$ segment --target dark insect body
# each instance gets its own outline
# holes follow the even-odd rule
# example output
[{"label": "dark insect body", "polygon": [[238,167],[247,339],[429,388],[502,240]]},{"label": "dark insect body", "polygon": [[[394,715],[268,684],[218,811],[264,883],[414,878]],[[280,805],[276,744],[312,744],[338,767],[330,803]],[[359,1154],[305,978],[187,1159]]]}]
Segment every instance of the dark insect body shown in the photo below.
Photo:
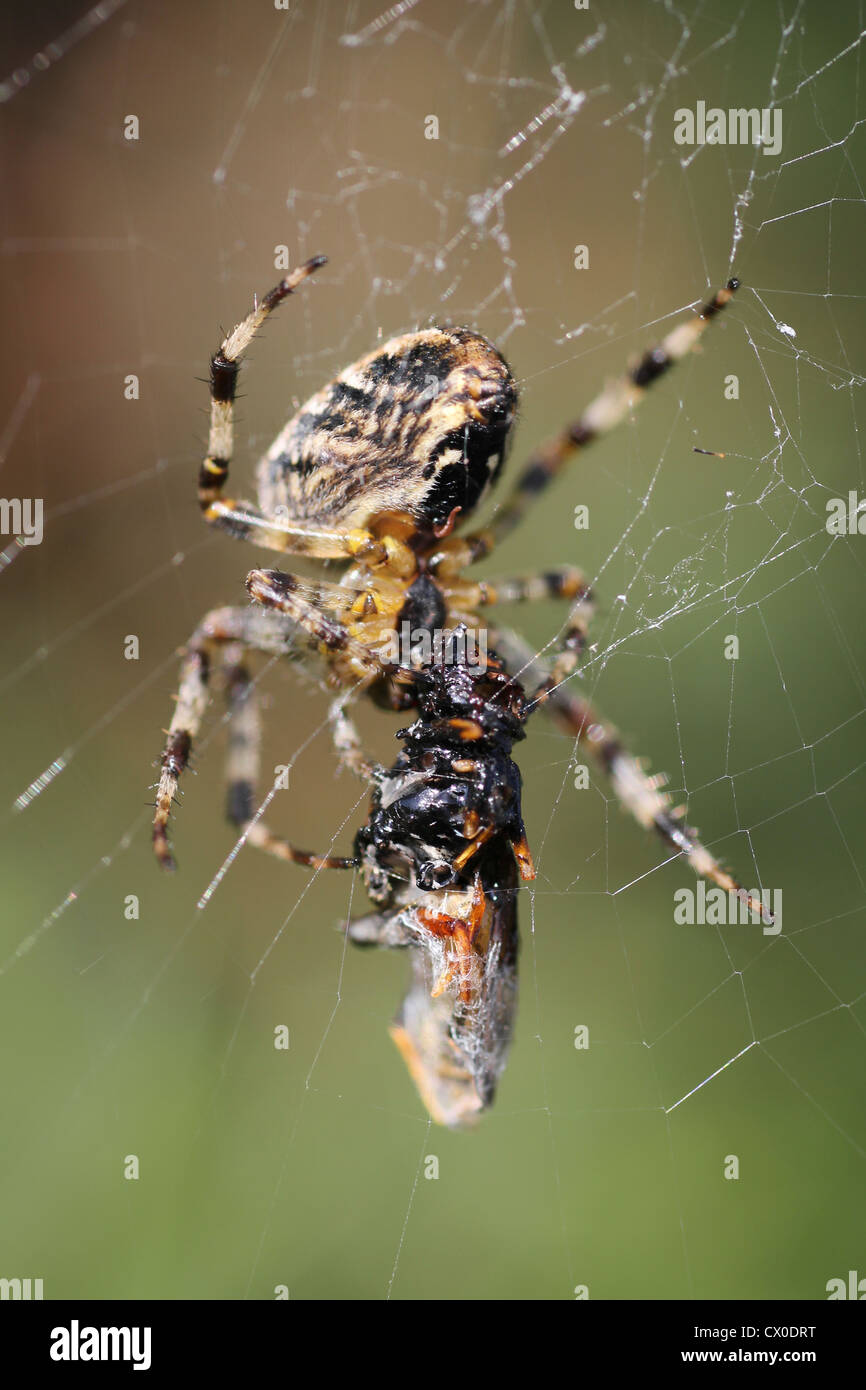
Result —
[{"label": "dark insect body", "polygon": [[512,1036],[517,997],[517,894],[520,881],[535,877],[521,813],[521,778],[510,752],[515,741],[523,738],[528,706],[521,686],[492,655],[483,669],[460,662],[419,668],[411,678],[419,717],[398,735],[405,745],[392,767],[377,777],[369,818],[355,838],[355,853],[368,893],[379,911],[350,924],[349,935],[356,943],[408,947],[413,983],[390,1030],[435,1121],[452,1126],[469,1124],[492,1102]]},{"label": "dark insect body", "polygon": [[[365,851],[372,845],[379,862],[393,844],[395,853],[407,861],[421,890],[445,888],[459,881],[461,872],[487,839],[502,834],[523,863],[528,855],[521,811],[521,776],[511,756],[513,742],[524,737],[525,701],[521,686],[492,661],[485,670],[474,670],[465,664],[432,665],[415,673],[412,690],[420,717],[398,734],[405,747],[388,774],[378,783],[368,824],[357,834],[356,853],[365,864]],[[368,877],[367,887],[376,902],[374,881]]]}]

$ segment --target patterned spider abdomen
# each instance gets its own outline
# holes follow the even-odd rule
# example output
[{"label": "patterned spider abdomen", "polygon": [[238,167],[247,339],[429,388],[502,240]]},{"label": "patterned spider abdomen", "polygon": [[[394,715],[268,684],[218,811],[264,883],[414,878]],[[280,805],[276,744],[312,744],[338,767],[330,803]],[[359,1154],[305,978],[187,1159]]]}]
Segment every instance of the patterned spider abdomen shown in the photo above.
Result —
[{"label": "patterned spider abdomen", "polygon": [[487,339],[469,329],[436,327],[392,339],[351,366],[309,400],[284,428],[258,466],[258,499],[266,513],[291,516],[293,521],[352,529],[368,527],[381,517],[407,514],[419,528],[432,532],[446,526],[455,508],[465,515],[473,510],[502,467],[517,402],[517,388],[507,362]]}]

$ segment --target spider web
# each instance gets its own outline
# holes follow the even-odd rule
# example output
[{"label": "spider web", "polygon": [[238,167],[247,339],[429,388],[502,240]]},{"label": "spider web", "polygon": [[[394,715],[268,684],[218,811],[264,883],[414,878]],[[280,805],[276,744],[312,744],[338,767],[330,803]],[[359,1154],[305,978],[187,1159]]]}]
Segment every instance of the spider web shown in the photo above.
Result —
[{"label": "spider web", "polygon": [[[58,4],[4,15],[2,248],[5,345],[0,432],[3,497],[45,499],[44,542],[3,551],[4,922],[0,977],[4,1039],[3,1276],[44,1277],[47,1297],[189,1297],[462,1298],[604,1298],[813,1298],[863,1262],[864,798],[863,536],[827,533],[827,500],[862,494],[864,145],[861,5],[674,3],[365,3],[246,7],[130,0],[89,10]],[[176,683],[177,649],[209,606],[243,601],[242,578],[263,553],[202,533],[193,485],[207,430],[203,366],[218,337],[272,281],[278,245],[296,261],[323,250],[331,263],[268,324],[243,373],[234,480],[247,493],[253,461],[298,402],[382,337],[440,320],[473,324],[504,347],[523,392],[513,465],[735,271],[744,288],[695,353],[652,391],[631,421],[575,461],[483,572],[581,564],[600,599],[591,648],[573,680],[669,782],[708,844],[748,885],[784,891],[783,931],[675,923],[674,891],[694,885],[686,868],[621,814],[601,777],[578,789],[574,741],[536,717],[520,750],[528,830],[540,874],[521,899],[522,991],[516,1039],[495,1107],[471,1135],[431,1127],[385,1033],[408,972],[399,953],[351,951],[337,928],[367,903],[352,875],[307,874],[233,845],[221,812],[226,713],[215,698],[174,828],[180,873],[160,878],[149,854],[147,786]],[[364,812],[365,790],[336,768],[316,678],[265,659],[255,673],[265,719],[264,770],[289,765],[289,791],[270,792],[269,821],[300,843],[345,853]],[[675,112],[698,104],[782,112],[783,147],[675,144]],[[550,602],[504,613],[537,652],[553,651],[566,611]],[[365,744],[390,763],[398,718],[358,708]]]}]

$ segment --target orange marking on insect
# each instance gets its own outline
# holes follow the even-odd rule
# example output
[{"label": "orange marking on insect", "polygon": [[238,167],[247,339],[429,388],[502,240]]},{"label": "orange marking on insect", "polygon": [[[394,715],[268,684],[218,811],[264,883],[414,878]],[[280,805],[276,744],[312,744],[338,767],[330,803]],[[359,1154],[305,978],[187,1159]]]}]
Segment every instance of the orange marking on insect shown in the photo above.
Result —
[{"label": "orange marking on insect", "polygon": [[426,908],[421,907],[416,910],[417,920],[435,936],[440,938],[453,935],[455,929],[461,920],[448,914],[438,913]]},{"label": "orange marking on insect", "polygon": [[435,1104],[434,1093],[427,1074],[427,1067],[410,1035],[402,1025],[394,1023],[390,1026],[389,1032],[397,1047],[421,1095],[422,1099],[436,1120],[441,1123],[446,1122],[441,1117]]},{"label": "orange marking on insect", "polygon": [[512,847],[521,877],[525,881],[531,881],[537,876],[532,854],[524,834],[518,841],[513,842]]},{"label": "orange marking on insect", "polygon": [[458,733],[462,741],[473,741],[483,737],[483,730],[481,726],[477,721],[459,718],[452,718],[449,722],[450,727],[454,728]]},{"label": "orange marking on insect", "polygon": [[471,1004],[473,995],[472,971],[475,940],[484,918],[486,902],[480,879],[476,877],[472,904],[467,918],[463,919],[422,908],[416,910],[417,920],[437,938],[450,938],[451,948],[451,957],[435,982],[430,997],[439,997],[457,978],[459,982],[459,997],[464,1004]]},{"label": "orange marking on insect", "polygon": [[455,868],[462,870],[473,855],[495,834],[494,827],[485,827],[460,854],[456,856],[453,862]]},{"label": "orange marking on insect", "polygon": [[[389,1026],[389,1033],[401,1055],[425,1105],[436,1123],[447,1125],[474,1123],[482,1106],[465,1067],[455,1059],[450,1065],[447,1057],[437,1056],[429,1058],[424,1055],[403,1024],[395,1022]],[[433,1077],[445,1082],[460,1083],[461,1092],[458,1106],[447,1110],[440,1104]],[[449,1039],[450,1047],[454,1048],[453,1042]]]}]

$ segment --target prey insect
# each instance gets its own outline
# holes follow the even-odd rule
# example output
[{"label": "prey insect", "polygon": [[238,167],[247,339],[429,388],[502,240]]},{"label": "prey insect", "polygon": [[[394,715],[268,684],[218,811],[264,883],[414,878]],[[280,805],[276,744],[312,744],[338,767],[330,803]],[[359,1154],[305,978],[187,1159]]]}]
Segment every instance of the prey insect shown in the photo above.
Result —
[{"label": "prey insect", "polygon": [[392,768],[377,775],[370,816],[355,840],[355,857],[376,912],[350,923],[349,936],[358,944],[409,948],[412,985],[390,1030],[433,1120],[453,1127],[470,1123],[492,1102],[511,1039],[517,996],[517,893],[520,880],[530,881],[536,875],[522,819],[520,773],[510,754],[514,742],[523,738],[529,707],[522,687],[491,653],[481,669],[460,660],[416,670],[412,684],[419,717],[398,735],[405,745]]},{"label": "prey insect", "polygon": [[[395,1034],[434,1116],[457,1124],[489,1103],[507,1045],[516,987],[514,894],[532,864],[524,839],[504,813],[471,805],[478,782],[505,768],[527,716],[520,681],[535,688],[533,697],[595,760],[624,808],[702,876],[762,911],[687,824],[685,807],[672,808],[662,783],[629,754],[613,729],[569,684],[591,619],[592,595],[582,572],[570,565],[534,574],[472,581],[464,571],[494,551],[568,462],[626,417],[652,384],[696,345],[739,286],[734,279],[597,396],[580,416],[531,453],[511,493],[485,529],[456,534],[502,473],[517,408],[518,386],[495,345],[470,328],[433,327],[395,337],[347,368],[291,418],[257,465],[257,502],[225,495],[233,451],[234,403],[241,360],[270,313],[326,261],[317,255],[286,277],[230,332],[212,358],[209,449],[199,472],[198,498],[205,523],[229,536],[280,553],[346,563],[339,580],[309,579],[281,570],[252,569],[245,581],[252,607],[216,607],[205,616],[185,647],[176,706],[161,761],[153,827],[153,849],[164,867],[174,867],[168,822],[208,704],[214,665],[222,677],[229,703],[228,815],[243,840],[285,860],[318,867],[347,867],[358,862],[378,912],[352,929],[354,939],[413,945],[414,981]],[[298,660],[315,653],[334,691],[330,720],[339,761],[377,786],[370,822],[350,859],[307,854],[273,831],[257,811],[258,711],[248,658],[260,653]],[[480,627],[480,613],[500,604],[569,599],[566,644],[552,666],[543,662],[507,627],[489,629],[497,656],[483,678],[464,660],[423,664],[394,659],[395,644],[405,625],[430,636]],[[364,756],[347,705],[361,693],[385,708],[418,711],[394,770],[382,776]],[[459,834],[442,809],[464,798],[468,808]],[[474,752],[454,721],[481,729]],[[492,732],[510,700],[520,712]],[[484,717],[455,712],[461,700]],[[412,806],[412,823],[398,820]]]}]

